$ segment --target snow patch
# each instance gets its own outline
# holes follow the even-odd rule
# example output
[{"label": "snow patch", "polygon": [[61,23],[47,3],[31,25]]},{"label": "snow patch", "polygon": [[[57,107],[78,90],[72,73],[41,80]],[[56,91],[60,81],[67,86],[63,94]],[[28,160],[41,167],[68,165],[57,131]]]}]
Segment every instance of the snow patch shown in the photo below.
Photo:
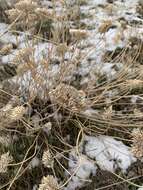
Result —
[{"label": "snow patch", "polygon": [[29,169],[31,169],[39,166],[40,161],[39,158],[35,157],[31,160],[29,167]]},{"label": "snow patch", "polygon": [[138,187],[138,190],[143,190],[143,186],[142,185],[139,189]]},{"label": "snow patch", "polygon": [[82,187],[86,181],[88,181],[89,178],[91,174],[94,175],[96,174],[96,170],[97,168],[94,163],[95,162],[91,160],[85,155],[81,154],[77,155],[75,151],[72,151],[69,156],[69,171],[71,175],[71,180],[68,184],[66,188],[63,190],[73,190],[77,188],[78,187]]},{"label": "snow patch", "polygon": [[111,137],[107,136],[97,136],[99,137],[86,136],[85,139],[86,143],[85,147],[85,151],[88,156],[93,159],[96,159],[97,163],[102,170],[107,170],[111,172],[115,172],[116,169],[119,168],[124,172],[126,172],[127,168],[134,162],[137,160],[133,157],[133,156],[129,150],[129,147],[125,145],[120,141],[118,141]]}]

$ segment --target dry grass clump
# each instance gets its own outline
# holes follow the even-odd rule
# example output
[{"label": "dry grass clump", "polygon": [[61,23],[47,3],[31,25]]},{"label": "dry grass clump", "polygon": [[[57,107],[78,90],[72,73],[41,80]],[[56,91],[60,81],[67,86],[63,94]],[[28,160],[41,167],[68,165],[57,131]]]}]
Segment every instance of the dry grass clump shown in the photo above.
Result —
[{"label": "dry grass clump", "polygon": [[15,4],[14,7],[14,8],[7,10],[6,13],[7,14],[10,21],[10,22],[14,22],[13,27],[14,25],[17,29],[26,30],[31,30],[31,31],[35,30],[36,27],[39,22],[40,22],[42,26],[42,22],[48,21],[53,18],[53,14],[48,10],[43,8],[39,8],[39,6],[37,2],[35,1],[23,0],[21,0]]}]

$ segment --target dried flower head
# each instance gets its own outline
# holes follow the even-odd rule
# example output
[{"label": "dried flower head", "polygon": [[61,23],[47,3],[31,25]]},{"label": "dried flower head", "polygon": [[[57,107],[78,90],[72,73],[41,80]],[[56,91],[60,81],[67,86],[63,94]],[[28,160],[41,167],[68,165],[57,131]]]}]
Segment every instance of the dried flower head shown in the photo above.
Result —
[{"label": "dried flower head", "polygon": [[53,162],[54,163],[53,157],[50,152],[48,148],[46,151],[44,151],[42,158],[42,163],[43,163],[45,167],[50,168],[54,167],[53,166]]},{"label": "dried flower head", "polygon": [[110,20],[106,20],[108,21],[104,21],[101,26],[100,26],[98,30],[99,30],[100,33],[105,33],[109,28],[110,27],[112,26],[112,21]]},{"label": "dried flower head", "polygon": [[143,80],[133,79],[135,80],[127,80],[126,82],[126,86],[131,89],[138,89],[142,87],[143,87]]},{"label": "dried flower head", "polygon": [[133,140],[132,149],[131,149],[133,154],[138,158],[141,158],[143,155],[143,131],[139,129],[134,129],[136,130],[133,130],[132,134]]},{"label": "dried flower head", "polygon": [[22,10],[14,9],[15,8],[11,9],[4,12],[8,15],[9,20],[12,22],[16,20],[18,17],[19,19],[17,20],[21,21],[19,20],[23,20],[23,17],[24,19],[26,15]]},{"label": "dried flower head", "polygon": [[25,10],[27,12],[32,11],[37,8],[38,8],[38,4],[36,2],[29,0],[23,0],[19,1],[19,2],[15,4],[15,8],[19,10],[23,10],[21,11]]},{"label": "dried flower head", "polygon": [[22,63],[24,64],[19,64],[17,67],[16,71],[18,75],[22,75],[30,69],[30,65],[27,63]]},{"label": "dried flower head", "polygon": [[7,105],[7,106],[0,110],[0,116],[1,120],[0,123],[0,127],[10,127],[13,125],[10,125],[16,121],[20,120],[26,112],[26,108],[22,106],[18,106],[13,108],[11,108],[11,105]]},{"label": "dried flower head", "polygon": [[25,29],[32,29],[37,22],[38,17],[37,16],[34,11],[35,11],[36,8],[38,8],[38,4],[36,2],[29,0],[22,0],[20,1],[15,4],[15,8],[11,9],[7,11],[6,12],[6,13],[11,21],[11,22],[14,21],[16,22],[12,25],[15,26],[19,26],[20,28],[23,27]]},{"label": "dried flower head", "polygon": [[112,105],[107,108],[105,108],[105,110],[103,114],[103,118],[106,119],[111,119],[113,112]]},{"label": "dried flower head", "polygon": [[8,113],[8,118],[12,121],[16,121],[21,119],[26,112],[26,108],[22,106],[18,106],[10,110],[9,115]]},{"label": "dried flower head", "polygon": [[9,53],[11,53],[9,52],[13,49],[13,45],[12,44],[8,44],[4,46],[0,51],[0,55],[5,55]]},{"label": "dried flower head", "polygon": [[86,94],[82,90],[78,90],[75,88],[73,86],[62,83],[61,84],[57,86],[55,90],[53,90],[49,93],[50,95],[51,100],[55,103],[57,103],[72,110],[73,111],[83,111],[83,109],[87,108],[87,107],[89,103],[86,98]]},{"label": "dried flower head", "polygon": [[69,32],[72,38],[76,40],[80,40],[86,38],[88,35],[86,30],[76,29],[70,29]]},{"label": "dried flower head", "polygon": [[30,60],[30,56],[31,56],[34,49],[29,47],[27,48],[20,49],[16,55],[13,60],[13,63],[18,65],[19,64],[22,62],[24,63],[28,63]]},{"label": "dried flower head", "polygon": [[58,55],[60,56],[64,56],[64,55],[66,52],[68,47],[67,47],[66,43],[62,43],[58,45],[56,49]]},{"label": "dried flower head", "polygon": [[57,178],[55,178],[51,175],[47,175],[49,176],[44,177],[46,176],[43,177],[40,186],[39,184],[39,189],[37,190],[57,190],[59,187],[58,183],[56,179]]},{"label": "dried flower head", "polygon": [[6,173],[8,168],[9,163],[13,161],[13,159],[9,152],[6,153],[1,155],[0,160],[0,173]]},{"label": "dried flower head", "polygon": [[35,9],[35,11],[36,15],[40,18],[39,19],[43,20],[41,19],[53,19],[53,12],[52,12],[46,8],[39,8]]}]

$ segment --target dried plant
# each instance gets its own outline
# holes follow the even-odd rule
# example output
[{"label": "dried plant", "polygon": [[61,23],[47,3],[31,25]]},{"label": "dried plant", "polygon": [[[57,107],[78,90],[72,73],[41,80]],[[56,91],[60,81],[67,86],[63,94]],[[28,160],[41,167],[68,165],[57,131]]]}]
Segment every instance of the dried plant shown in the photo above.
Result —
[{"label": "dried plant", "polygon": [[54,163],[53,157],[50,152],[48,148],[46,151],[44,151],[42,158],[42,163],[43,163],[45,167],[50,168],[54,167],[53,166],[53,162]]},{"label": "dried plant", "polygon": [[13,60],[13,63],[17,65],[24,63],[24,64],[30,62],[31,57],[34,50],[34,49],[29,47],[27,48],[23,48],[18,51]]},{"label": "dried plant", "polygon": [[110,20],[108,20],[104,22],[103,23],[99,28],[99,32],[101,33],[105,33],[112,25],[112,21]]},{"label": "dried plant", "polygon": [[20,28],[27,29],[31,29],[36,26],[37,20],[37,16],[35,12],[35,11],[38,7],[38,4],[36,2],[29,0],[22,0],[18,2],[13,6],[16,7],[7,11],[6,12],[6,13],[8,16],[11,22],[15,21],[14,22],[16,23],[16,27],[18,28],[22,27]]},{"label": "dried plant", "polygon": [[51,175],[49,175],[47,176],[45,178],[45,176],[42,178],[41,183],[39,186],[38,190],[57,190],[59,187],[57,180]]},{"label": "dried plant", "polygon": [[80,40],[85,38],[89,35],[88,34],[86,30],[76,29],[70,29],[69,32],[71,36],[73,39],[74,40],[75,39],[76,40]]},{"label": "dried plant", "polygon": [[[0,67],[0,79],[2,78],[0,85],[0,129],[1,133],[0,138],[0,173],[6,173],[10,162],[16,161],[9,174],[13,177],[6,183],[5,187],[10,183],[10,188],[19,189],[32,189],[33,182],[39,183],[39,179],[42,179],[39,185],[39,190],[55,190],[60,188],[57,181],[57,177],[60,183],[65,183],[62,187],[67,184],[72,177],[67,168],[69,160],[69,154],[75,145],[78,153],[79,144],[82,139],[80,135],[89,134],[89,135],[106,134],[117,136],[123,135],[126,140],[131,127],[138,127],[142,126],[142,89],[143,85],[142,76],[143,75],[142,68],[137,55],[142,53],[142,46],[132,47],[131,43],[124,48],[119,48],[119,50],[110,50],[100,47],[100,42],[96,44],[91,42],[97,40],[92,37],[98,32],[99,41],[103,37],[103,47],[108,39],[105,40],[107,31],[114,28],[114,19],[103,21],[100,26],[100,19],[95,34],[93,29],[87,29],[94,27],[87,23],[85,16],[80,9],[80,4],[86,6],[89,2],[84,0],[74,1],[57,0],[47,1],[48,6],[43,7],[43,1],[23,0],[17,0],[6,12],[11,24],[8,28],[11,34],[22,41],[16,43],[16,48],[13,42],[2,46],[0,53],[2,60],[10,59],[10,63],[16,70],[15,76],[11,78],[2,76],[4,66]],[[133,140],[132,151],[137,158],[141,158],[143,154],[141,141],[143,133],[140,129],[132,133]],[[121,41],[126,31],[118,31],[113,37],[113,45],[117,44]],[[31,161],[37,161],[31,158],[41,158],[41,164],[29,171],[27,167]],[[105,10],[111,16],[114,12],[114,5],[106,3]],[[98,46],[103,56],[105,50],[105,57],[107,61],[100,68],[98,62],[104,62],[98,53]],[[140,95],[138,102],[132,104],[130,99],[135,93]],[[28,182],[23,185],[22,177],[32,176],[32,185],[31,182],[31,177],[27,178]],[[93,12],[92,8],[87,17],[93,19],[90,14]],[[70,178],[68,179],[65,173],[69,173]],[[102,9],[102,4],[97,8]],[[113,67],[108,70],[108,65]],[[127,21],[121,21],[121,25]],[[13,159],[10,155],[11,152]]]},{"label": "dried plant", "polygon": [[9,52],[13,49],[13,45],[12,44],[8,44],[4,46],[0,51],[0,55],[5,55],[9,53],[11,53]]},{"label": "dried plant", "polygon": [[13,159],[9,152],[5,153],[0,156],[0,173],[6,173],[8,168],[8,166],[13,160]]},{"label": "dried plant", "polygon": [[8,114],[8,118],[12,121],[16,121],[21,119],[26,112],[26,111],[25,107],[21,106],[18,106],[16,107],[11,110],[10,111]]},{"label": "dried plant", "polygon": [[73,111],[79,111],[79,112],[84,110],[85,109],[89,106],[89,102],[86,98],[86,94],[82,90],[78,90],[72,86],[62,83],[58,85],[55,90],[50,91],[50,97],[53,103],[57,103],[62,106],[71,109]]},{"label": "dried plant", "polygon": [[134,131],[133,129],[132,136],[133,140],[132,149],[132,153],[136,156],[134,157],[141,158],[143,157],[143,140],[142,142],[143,136],[143,131],[139,129],[135,129]]},{"label": "dried plant", "polygon": [[21,106],[19,106],[12,108],[12,105],[9,104],[7,105],[2,109],[1,108],[0,114],[1,122],[0,120],[0,125],[2,128],[5,127],[13,127],[13,125],[10,125],[16,121],[20,120],[26,112],[26,111],[25,107]]}]

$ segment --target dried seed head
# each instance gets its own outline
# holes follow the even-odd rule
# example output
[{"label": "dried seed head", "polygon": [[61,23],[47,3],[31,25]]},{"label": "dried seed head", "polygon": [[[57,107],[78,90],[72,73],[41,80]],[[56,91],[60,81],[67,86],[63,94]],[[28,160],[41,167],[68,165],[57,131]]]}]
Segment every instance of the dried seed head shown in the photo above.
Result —
[{"label": "dried seed head", "polygon": [[110,107],[106,108],[103,114],[103,118],[106,119],[111,119],[113,113],[112,104]]},{"label": "dried seed head", "polygon": [[131,148],[133,155],[134,153],[135,157],[139,158],[143,157],[143,131],[139,129],[134,129],[136,130],[133,130],[132,135],[133,139],[132,150]]},{"label": "dried seed head", "polygon": [[12,44],[8,44],[4,46],[0,51],[0,55],[5,55],[9,53],[11,53],[9,52],[13,49],[13,45]]},{"label": "dried seed head", "polygon": [[51,175],[47,175],[49,176],[44,177],[46,176],[43,177],[40,186],[39,184],[39,189],[37,190],[57,190],[59,187],[58,183],[56,179],[57,178],[55,178]]},{"label": "dried seed head", "polygon": [[127,80],[126,83],[127,86],[132,89],[137,89],[142,87],[143,85],[143,81],[141,80],[136,79],[132,80]]},{"label": "dried seed head", "polygon": [[83,111],[89,104],[89,103],[86,98],[86,96],[84,92],[80,90],[78,90],[72,86],[62,83],[61,84],[57,86],[55,90],[53,90],[49,93],[51,100],[55,103],[57,103],[64,107],[66,107],[72,110],[73,111]]},{"label": "dried seed head", "polygon": [[108,21],[104,21],[101,26],[100,26],[98,30],[99,30],[100,33],[105,33],[109,28],[110,27],[112,26],[112,21],[110,20],[106,20]]},{"label": "dried seed head", "polygon": [[18,75],[22,75],[30,69],[29,64],[27,63],[22,63],[24,64],[19,64],[16,70],[16,71]]},{"label": "dried seed head", "polygon": [[6,173],[8,168],[9,163],[13,161],[13,159],[9,152],[6,153],[1,155],[0,160],[0,173]]},{"label": "dried seed head", "polygon": [[69,32],[73,39],[80,40],[86,38],[88,35],[86,30],[76,29],[70,29]]},{"label": "dried seed head", "polygon": [[61,43],[63,44],[59,44],[56,49],[58,55],[60,56],[64,56],[64,55],[66,52],[68,47],[67,47],[66,43]]},{"label": "dried seed head", "polygon": [[28,48],[24,48],[18,51],[18,52],[14,58],[13,61],[14,64],[20,64],[21,62],[28,63],[30,61],[30,57],[32,54],[34,49],[29,47]]},{"label": "dried seed head", "polygon": [[8,115],[8,118],[12,121],[16,121],[21,119],[26,112],[26,108],[22,106],[18,106],[16,107],[11,110],[10,111]]},{"label": "dried seed head", "polygon": [[38,17],[38,18],[43,19],[53,19],[53,12],[50,11],[46,8],[39,8],[35,9],[35,12]]},{"label": "dried seed head", "polygon": [[0,123],[0,127],[4,128],[9,127],[13,127],[12,123],[14,123],[16,121],[20,120],[26,112],[26,108],[25,108],[22,106],[18,106],[14,108],[12,108],[7,106],[7,108],[3,109],[0,110],[0,116],[1,120]]},{"label": "dried seed head", "polygon": [[54,167],[53,166],[53,162],[54,163],[53,157],[50,152],[48,148],[46,151],[44,151],[42,158],[42,163],[43,163],[45,167],[50,168]]},{"label": "dried seed head", "polygon": [[110,4],[106,6],[105,9],[109,15],[110,14],[113,12],[114,8],[113,4]]},{"label": "dried seed head", "polygon": [[37,8],[38,8],[38,4],[37,3],[30,0],[23,0],[19,1],[19,2],[15,4],[15,8],[22,11],[26,11],[27,12],[32,11]]},{"label": "dried seed head", "polygon": [[24,12],[22,12],[22,10],[15,9],[12,9],[5,11],[8,16],[8,18],[9,18],[11,22],[17,20],[15,19],[19,18],[19,20],[21,20],[26,16]]}]

